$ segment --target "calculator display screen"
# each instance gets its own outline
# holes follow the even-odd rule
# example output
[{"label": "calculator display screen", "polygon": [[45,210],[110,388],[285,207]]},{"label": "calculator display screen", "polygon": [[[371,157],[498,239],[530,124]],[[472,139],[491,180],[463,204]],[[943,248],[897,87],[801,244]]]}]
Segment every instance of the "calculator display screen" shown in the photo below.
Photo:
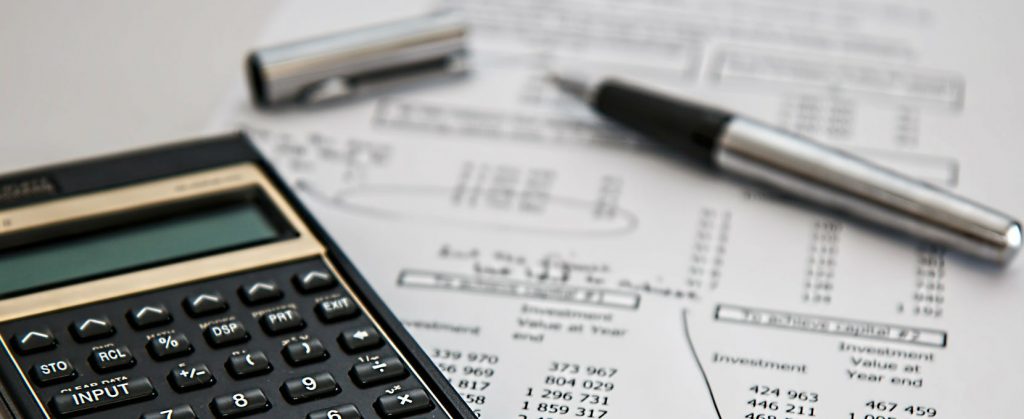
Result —
[{"label": "calculator display screen", "polygon": [[280,238],[284,233],[269,215],[263,205],[256,201],[237,201],[185,211],[177,211],[140,222],[118,225],[68,237],[56,237],[34,245],[18,247],[0,252],[0,296],[32,289],[44,288],[72,280],[122,272],[274,240]]}]

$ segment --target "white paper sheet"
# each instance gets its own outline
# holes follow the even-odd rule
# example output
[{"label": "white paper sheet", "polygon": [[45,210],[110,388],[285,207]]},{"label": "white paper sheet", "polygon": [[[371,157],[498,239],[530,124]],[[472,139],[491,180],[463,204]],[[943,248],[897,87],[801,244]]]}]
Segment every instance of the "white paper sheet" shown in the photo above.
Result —
[{"label": "white paper sheet", "polygon": [[[554,418],[1016,418],[1024,368],[1024,281],[1018,264],[1000,270],[792,203],[685,162],[602,121],[540,80],[544,66],[573,66],[621,74],[792,129],[958,191],[1014,214],[1024,214],[1024,194],[1019,193],[1022,119],[1019,115],[1024,56],[1013,44],[1024,34],[1019,3],[839,1],[486,1],[446,2],[464,11],[474,24],[472,77],[318,110],[263,113],[253,110],[243,90],[228,100],[215,126],[246,128],[482,418]],[[290,39],[337,14],[355,22],[351,6],[289,3],[267,31],[266,42]],[[401,13],[382,6],[365,12],[375,20],[435,6],[402,4]]]}]

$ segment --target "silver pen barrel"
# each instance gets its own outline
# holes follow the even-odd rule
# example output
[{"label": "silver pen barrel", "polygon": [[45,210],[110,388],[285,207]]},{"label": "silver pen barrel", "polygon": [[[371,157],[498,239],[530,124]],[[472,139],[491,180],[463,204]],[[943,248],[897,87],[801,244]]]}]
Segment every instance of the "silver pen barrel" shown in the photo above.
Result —
[{"label": "silver pen barrel", "polygon": [[445,10],[416,18],[346,31],[252,51],[246,61],[253,100],[260,106],[271,107],[292,103],[315,104],[337,100],[445,76],[458,76],[466,73],[468,23],[457,12]]},{"label": "silver pen barrel", "polygon": [[755,121],[734,117],[727,124],[712,155],[713,161],[724,171],[768,185],[794,196],[985,259],[1002,263],[1012,260],[1021,247],[1021,228],[1019,222],[1007,215],[934,186],[908,177],[855,156],[773,128]]}]

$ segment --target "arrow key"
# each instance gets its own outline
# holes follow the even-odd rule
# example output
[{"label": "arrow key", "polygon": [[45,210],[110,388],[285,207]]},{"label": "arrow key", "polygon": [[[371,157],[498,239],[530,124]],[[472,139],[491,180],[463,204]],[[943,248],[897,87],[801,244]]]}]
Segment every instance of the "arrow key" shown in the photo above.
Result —
[{"label": "arrow key", "polygon": [[333,276],[323,271],[314,270],[301,274],[295,275],[293,279],[296,287],[303,293],[309,293],[332,288],[338,283]]},{"label": "arrow key", "polygon": [[109,318],[105,316],[89,318],[76,321],[70,326],[70,330],[75,339],[81,342],[88,341],[110,336],[114,334],[115,330]]},{"label": "arrow key", "polygon": [[127,317],[132,326],[136,329],[143,329],[171,323],[172,319],[171,315],[167,307],[161,304],[155,304],[136,308],[128,312]]},{"label": "arrow key", "polygon": [[13,339],[17,351],[22,354],[26,354],[50,350],[56,347],[56,340],[52,332],[48,329],[43,329],[31,330],[14,336]]},{"label": "arrow key", "polygon": [[190,315],[194,317],[198,317],[222,312],[228,310],[228,305],[222,294],[215,292],[209,292],[207,293],[202,293],[190,296],[184,300],[183,305]]},{"label": "arrow key", "polygon": [[344,350],[349,353],[355,353],[378,347],[383,343],[381,337],[374,327],[367,326],[366,327],[351,329],[344,332],[338,338],[339,343]]},{"label": "arrow key", "polygon": [[283,292],[275,283],[267,281],[263,281],[241,286],[238,290],[240,296],[247,305],[254,305],[278,300],[283,297]]}]

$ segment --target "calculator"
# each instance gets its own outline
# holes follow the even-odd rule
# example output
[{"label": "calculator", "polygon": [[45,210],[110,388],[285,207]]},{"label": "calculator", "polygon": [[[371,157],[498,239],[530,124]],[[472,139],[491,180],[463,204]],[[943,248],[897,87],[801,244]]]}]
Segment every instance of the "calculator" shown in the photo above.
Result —
[{"label": "calculator", "polygon": [[0,178],[0,417],[26,418],[213,419],[246,417],[303,419],[408,418],[463,418],[476,417],[352,264],[244,135],[239,133],[25,172]]}]

